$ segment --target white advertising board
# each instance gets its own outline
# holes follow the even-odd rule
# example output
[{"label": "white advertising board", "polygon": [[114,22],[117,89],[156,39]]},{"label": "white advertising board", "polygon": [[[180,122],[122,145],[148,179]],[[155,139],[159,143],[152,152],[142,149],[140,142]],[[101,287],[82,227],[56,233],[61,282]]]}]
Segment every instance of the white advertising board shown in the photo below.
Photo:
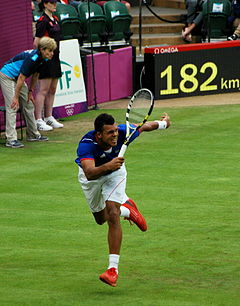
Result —
[{"label": "white advertising board", "polygon": [[61,64],[62,76],[59,80],[55,97],[54,106],[55,107],[78,103],[82,102],[86,102],[86,92],[83,75],[81,59],[80,54],[78,41],[75,39],[72,40],[60,41],[60,58]]}]

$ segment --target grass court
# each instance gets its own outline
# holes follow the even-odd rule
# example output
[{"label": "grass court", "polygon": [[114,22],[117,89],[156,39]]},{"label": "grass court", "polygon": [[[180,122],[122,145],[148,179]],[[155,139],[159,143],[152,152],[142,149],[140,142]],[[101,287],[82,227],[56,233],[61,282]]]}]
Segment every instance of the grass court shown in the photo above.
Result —
[{"label": "grass court", "polygon": [[[77,179],[78,168],[74,162],[78,142],[82,135],[93,127],[93,120],[101,112],[109,112],[116,118],[118,123],[124,122],[125,110],[97,110],[64,119],[64,129],[55,130],[47,134],[51,140],[47,143],[28,143],[24,141],[25,147],[21,149],[6,149],[2,138],[0,149],[1,162],[0,192],[0,305],[39,306],[53,305],[66,306],[96,305],[167,306],[240,306],[240,248],[239,239],[240,199],[239,195],[240,177],[239,157],[240,153],[240,124],[240,105],[226,105],[224,106],[207,106],[161,109],[170,113],[172,125],[168,130],[143,133],[129,148],[125,156],[128,173],[127,194],[136,201],[148,224],[148,231],[142,234],[136,226],[130,226],[128,222],[122,220],[123,238],[119,269],[119,279],[116,289],[99,281],[98,277],[108,266],[107,225],[100,226],[96,224],[89,210]],[[159,109],[155,108],[151,120],[159,119]]]}]

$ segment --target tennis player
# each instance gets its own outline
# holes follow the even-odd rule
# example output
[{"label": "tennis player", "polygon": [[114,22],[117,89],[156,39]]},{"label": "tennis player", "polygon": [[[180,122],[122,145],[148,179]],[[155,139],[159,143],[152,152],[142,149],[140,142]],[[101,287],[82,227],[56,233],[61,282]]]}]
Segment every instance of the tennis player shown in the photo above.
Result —
[{"label": "tennis player", "polygon": [[[94,124],[95,129],[89,132],[81,139],[77,149],[77,156],[76,162],[79,166],[79,173],[78,178],[92,213],[97,224],[101,225],[107,222],[108,226],[109,264],[108,268],[104,273],[99,276],[100,280],[114,287],[116,286],[118,277],[118,268],[122,236],[120,217],[123,217],[131,222],[135,223],[141,231],[147,231],[147,226],[146,221],[138,209],[134,201],[127,196],[125,192],[127,174],[123,157],[118,157],[118,154],[124,141],[126,133],[126,124],[116,125],[114,118],[110,114],[103,113],[96,118]],[[132,142],[140,133],[160,129],[167,129],[170,125],[170,119],[167,113],[158,121],[146,122],[136,133],[131,140]]]}]

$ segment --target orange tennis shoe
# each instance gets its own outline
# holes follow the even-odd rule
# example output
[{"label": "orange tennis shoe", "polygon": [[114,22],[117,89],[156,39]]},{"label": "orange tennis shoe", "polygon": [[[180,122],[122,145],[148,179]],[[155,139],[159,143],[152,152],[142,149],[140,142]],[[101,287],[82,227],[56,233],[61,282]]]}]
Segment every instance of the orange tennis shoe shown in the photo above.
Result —
[{"label": "orange tennis shoe", "polygon": [[131,223],[131,221],[137,225],[140,229],[142,231],[146,231],[147,229],[147,224],[144,217],[143,216],[139,211],[135,203],[132,199],[128,199],[123,205],[124,206],[130,210],[130,214],[129,218],[125,217],[125,219],[129,220]]},{"label": "orange tennis shoe", "polygon": [[116,268],[111,268],[107,270],[99,276],[99,279],[103,282],[111,286],[116,287],[117,285],[116,283],[118,278],[118,274]]}]

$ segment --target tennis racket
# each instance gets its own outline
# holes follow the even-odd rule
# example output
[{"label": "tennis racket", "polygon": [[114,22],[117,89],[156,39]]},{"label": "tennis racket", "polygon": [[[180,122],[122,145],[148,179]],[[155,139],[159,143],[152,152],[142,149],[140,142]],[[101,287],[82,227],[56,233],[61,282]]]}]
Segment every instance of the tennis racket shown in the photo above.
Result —
[{"label": "tennis racket", "polygon": [[[154,99],[153,95],[151,91],[145,88],[142,88],[135,93],[130,100],[130,101],[127,108],[126,115],[126,137],[123,145],[122,146],[118,155],[119,157],[123,157],[132,137],[141,127],[147,121],[150,116],[154,106]],[[135,128],[132,127],[131,124],[137,124]]]}]

